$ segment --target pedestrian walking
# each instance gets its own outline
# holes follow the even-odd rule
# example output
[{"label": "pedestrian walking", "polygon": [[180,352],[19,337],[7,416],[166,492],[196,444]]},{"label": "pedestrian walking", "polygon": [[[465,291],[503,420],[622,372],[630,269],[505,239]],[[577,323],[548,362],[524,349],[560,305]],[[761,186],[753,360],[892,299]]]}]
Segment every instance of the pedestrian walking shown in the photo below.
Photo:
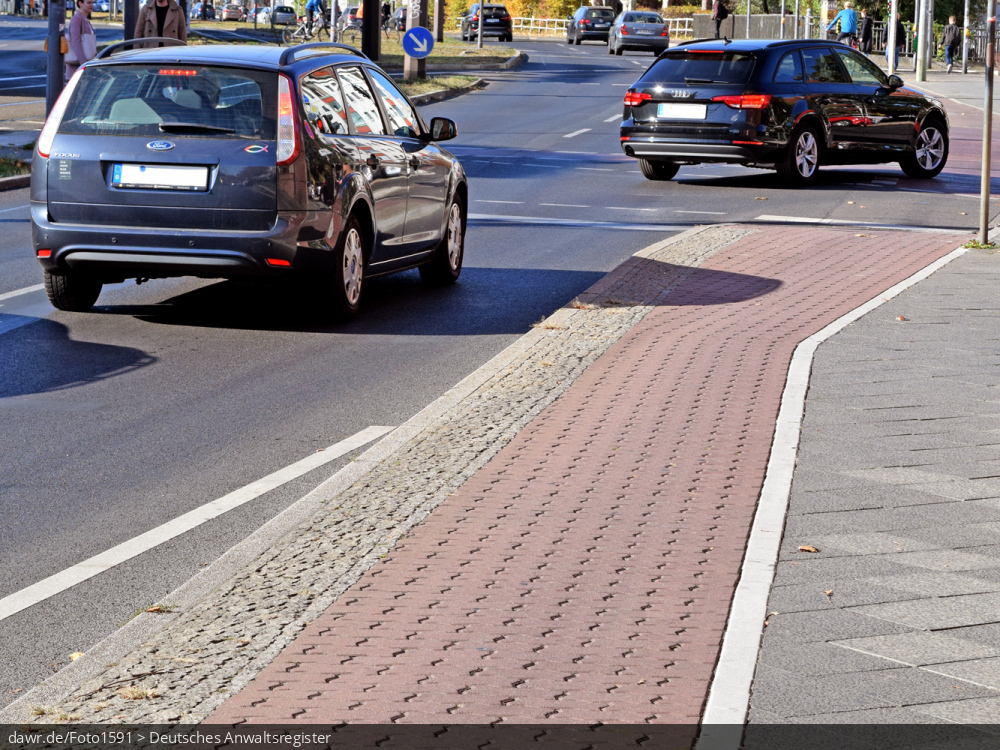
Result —
[{"label": "pedestrian walking", "polygon": [[[897,16],[896,25],[896,46],[894,58],[894,69],[898,69],[899,59],[899,50],[905,46],[906,33],[903,25]],[[886,34],[885,53],[887,64],[889,60],[889,56],[888,33]],[[888,21],[887,23],[887,32],[888,32]]]},{"label": "pedestrian walking", "polygon": [[870,56],[873,46],[873,19],[868,14],[866,9],[862,8],[860,12],[861,16],[859,24],[859,29],[860,51],[867,56]]},{"label": "pedestrian walking", "polygon": [[838,22],[840,23],[840,31],[837,37],[837,42],[843,42],[846,38],[848,45],[857,34],[858,28],[858,14],[853,10],[851,0],[847,0],[844,5],[844,9],[837,14],[827,28],[828,32],[834,29]]},{"label": "pedestrian walking", "polygon": [[[136,25],[134,35],[135,39],[156,37],[177,39],[186,43],[187,31],[183,12],[175,0],[155,0],[142,6]],[[162,46],[162,43],[149,43],[142,45],[137,45],[136,48],[148,48]]]},{"label": "pedestrian walking", "polygon": [[942,45],[945,50],[947,72],[951,73],[953,68],[954,58],[962,39],[962,33],[957,25],[955,16],[950,16],[948,25],[945,28],[942,35]]},{"label": "pedestrian walking", "polygon": [[79,67],[96,56],[97,50],[96,35],[88,17],[93,10],[94,0],[76,0],[76,11],[69,23],[66,36],[69,44],[69,50],[64,58],[66,79],[67,81],[75,74]]},{"label": "pedestrian walking", "polygon": [[729,16],[729,12],[724,0],[715,0],[713,7],[713,11],[712,16],[714,24],[715,37],[716,39],[720,38],[720,30],[722,22]]}]

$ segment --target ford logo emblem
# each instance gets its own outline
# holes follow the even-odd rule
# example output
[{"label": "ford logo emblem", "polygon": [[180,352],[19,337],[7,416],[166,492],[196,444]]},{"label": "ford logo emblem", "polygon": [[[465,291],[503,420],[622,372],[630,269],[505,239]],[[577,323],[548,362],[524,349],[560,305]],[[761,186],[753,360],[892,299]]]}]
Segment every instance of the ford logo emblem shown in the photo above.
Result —
[{"label": "ford logo emblem", "polygon": [[152,141],[147,144],[147,148],[157,151],[165,151],[170,150],[174,148],[174,144],[170,142],[166,141]]}]

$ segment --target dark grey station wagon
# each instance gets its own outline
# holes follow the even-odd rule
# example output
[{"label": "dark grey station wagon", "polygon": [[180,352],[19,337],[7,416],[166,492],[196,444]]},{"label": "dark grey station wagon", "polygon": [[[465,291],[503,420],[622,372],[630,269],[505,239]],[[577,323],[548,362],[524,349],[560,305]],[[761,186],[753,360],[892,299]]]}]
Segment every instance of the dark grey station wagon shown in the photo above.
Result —
[{"label": "dark grey station wagon", "polygon": [[468,199],[465,172],[456,158],[435,144],[457,135],[453,121],[434,117],[428,126],[390,78],[353,47],[323,43],[287,48],[229,45],[128,50],[109,48],[72,78],[42,130],[32,168],[31,199],[33,242],[51,302],[61,310],[84,311],[94,306],[103,284],[138,279],[190,276],[214,278],[301,276],[330,315],[345,320],[358,312],[366,278],[418,267],[424,280],[438,285],[457,281],[462,266]]}]

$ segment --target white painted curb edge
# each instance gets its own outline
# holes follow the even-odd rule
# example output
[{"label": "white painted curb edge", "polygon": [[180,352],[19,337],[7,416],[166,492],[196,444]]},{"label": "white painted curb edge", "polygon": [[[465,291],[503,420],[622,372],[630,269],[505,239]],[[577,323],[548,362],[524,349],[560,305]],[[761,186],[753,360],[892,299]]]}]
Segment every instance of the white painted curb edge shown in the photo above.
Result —
[{"label": "white painted curb edge", "polygon": [[702,720],[703,729],[698,741],[699,750],[707,748],[740,747],[742,731],[734,732],[732,725],[742,726],[746,720],[771,585],[773,581],[785,522],[806,396],[813,357],[819,344],[968,251],[963,247],[953,251],[833,322],[800,343],[793,353],[780,406],[764,482],[751,530],[720,653]]}]

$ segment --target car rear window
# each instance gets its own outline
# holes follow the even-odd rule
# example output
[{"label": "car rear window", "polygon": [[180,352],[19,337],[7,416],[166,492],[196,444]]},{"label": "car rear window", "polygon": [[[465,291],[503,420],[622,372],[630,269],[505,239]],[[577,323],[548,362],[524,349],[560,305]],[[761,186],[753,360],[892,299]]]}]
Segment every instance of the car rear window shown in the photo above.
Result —
[{"label": "car rear window", "polygon": [[698,83],[746,84],[753,69],[755,59],[751,54],[734,52],[710,52],[682,51],[669,53],[660,58],[640,80],[645,83],[668,83],[673,84]]},{"label": "car rear window", "polygon": [[181,123],[225,129],[216,133],[194,130],[182,133],[166,129],[170,134],[197,137],[237,137],[272,140],[276,137],[276,75],[259,71],[174,64],[100,66],[85,68],[59,128],[60,133],[103,135],[162,136],[161,124]]},{"label": "car rear window", "polygon": [[623,23],[646,23],[663,24],[664,22],[660,16],[654,13],[627,13],[623,19]]},{"label": "car rear window", "polygon": [[589,19],[601,19],[610,20],[614,19],[615,15],[614,11],[610,9],[588,9],[586,12],[585,17]]}]

